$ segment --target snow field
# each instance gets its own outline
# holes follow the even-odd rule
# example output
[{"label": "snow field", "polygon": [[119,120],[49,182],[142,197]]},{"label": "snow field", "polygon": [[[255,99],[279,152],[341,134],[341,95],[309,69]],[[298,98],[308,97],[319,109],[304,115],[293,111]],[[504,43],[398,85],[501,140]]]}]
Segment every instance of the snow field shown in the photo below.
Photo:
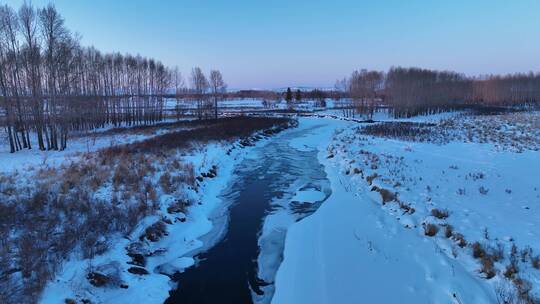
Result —
[{"label": "snow field", "polygon": [[[355,276],[354,281],[364,283],[364,279],[356,278],[367,269],[360,267],[355,271],[351,270],[362,258],[350,257],[349,248],[344,248],[351,240],[341,239],[347,234],[330,234],[335,238],[331,241],[307,231],[325,231],[336,227],[331,218],[342,219],[354,213],[363,224],[366,219],[362,216],[377,212],[379,219],[371,223],[384,230],[397,231],[400,240],[408,238],[401,233],[417,238],[431,245],[418,251],[422,256],[420,265],[435,276],[441,277],[447,270],[434,266],[430,256],[442,256],[455,272],[458,267],[462,270],[458,282],[474,281],[481,289],[457,289],[446,280],[438,283],[447,294],[455,294],[464,303],[493,302],[495,298],[508,299],[513,294],[522,293],[531,299],[538,297],[540,286],[538,227],[540,220],[540,185],[535,177],[540,168],[534,142],[529,142],[530,150],[525,149],[527,142],[515,144],[505,141],[489,142],[490,134],[484,135],[481,143],[474,139],[466,142],[452,141],[446,144],[407,141],[364,135],[356,125],[336,135],[327,151],[321,146],[321,159],[334,173],[332,196],[315,215],[292,227],[288,236],[285,250],[284,275],[279,272],[275,303],[286,303],[295,297],[303,297],[310,291],[324,298],[324,293],[317,291],[332,282],[314,282],[296,285],[296,289],[305,288],[305,292],[293,291],[288,287],[280,295],[280,287],[299,282],[288,279],[295,267],[308,272],[305,277],[323,279],[335,275],[346,280]],[[411,299],[441,303],[454,303],[456,299],[435,293],[431,294],[411,294]],[[359,206],[349,204],[353,197],[346,196],[333,203],[339,189],[333,188],[336,183],[343,192],[359,195],[362,208],[369,206],[368,210],[353,210]],[[317,252],[321,250],[334,252],[333,247],[340,248],[341,257],[336,259],[349,261],[340,272],[331,258]],[[311,258],[294,251],[315,241],[319,247],[307,251],[319,256],[309,263],[302,259]],[[336,209],[345,214],[332,216],[324,211],[334,204]],[[394,270],[388,269],[387,276],[393,277],[400,274],[401,262]],[[399,245],[394,239],[395,249],[391,253],[408,250],[407,244]],[[378,267],[367,268],[370,279],[372,274],[384,271]],[[374,235],[368,240],[371,245],[385,238]],[[290,265],[309,264],[320,272]],[[390,299],[383,301],[379,298],[359,297],[357,301],[376,298],[378,302],[395,302]],[[340,223],[344,228],[355,230],[352,218],[349,224]],[[335,294],[347,290],[345,283],[342,287],[336,287]],[[433,227],[437,230],[432,237],[425,234]],[[343,303],[355,303],[352,298],[343,297]],[[481,129],[484,118],[479,117],[477,127]],[[402,278],[401,285],[416,281]],[[377,290],[376,286],[371,286],[362,290]],[[466,294],[472,290],[478,299]],[[518,272],[511,272],[514,264]],[[295,301],[307,300],[303,298],[294,298]],[[312,222],[311,227],[300,228]],[[413,240],[409,240],[408,244],[417,244]],[[413,256],[415,252],[409,252],[406,256]],[[308,242],[302,238],[314,238]],[[287,283],[279,284],[280,278]],[[422,117],[415,120],[423,123]],[[422,248],[421,244],[411,248]]]}]

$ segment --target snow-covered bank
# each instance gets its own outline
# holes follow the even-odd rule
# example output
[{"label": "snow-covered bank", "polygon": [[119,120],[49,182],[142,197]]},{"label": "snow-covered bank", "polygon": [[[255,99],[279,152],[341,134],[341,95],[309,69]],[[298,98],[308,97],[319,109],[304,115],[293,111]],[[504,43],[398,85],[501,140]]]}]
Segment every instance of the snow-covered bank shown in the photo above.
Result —
[{"label": "snow-covered bank", "polygon": [[[276,282],[276,291],[272,303],[452,303],[493,303],[494,295],[490,290],[455,261],[451,260],[434,242],[418,236],[415,232],[405,229],[394,219],[389,217],[380,210],[378,203],[363,193],[354,193],[350,184],[342,177],[336,168],[327,163],[327,173],[332,185],[332,194],[316,213],[291,227],[287,235],[283,262],[278,271]],[[326,156],[325,152],[321,152],[321,162]]]},{"label": "snow-covered bank", "polygon": [[[66,149],[62,151],[40,151],[37,147],[37,142],[32,142],[33,148],[20,150],[14,153],[9,153],[9,146],[5,143],[0,143],[0,174],[8,174],[15,171],[22,172],[28,172],[43,166],[56,167],[64,163],[75,161],[84,153],[92,153],[104,148],[131,143],[144,140],[154,136],[174,131],[187,130],[194,127],[182,126],[172,127],[166,129],[150,125],[145,127],[151,131],[145,131],[142,126],[115,128],[124,131],[117,134],[112,132],[113,126],[93,131],[79,134],[70,138]],[[171,123],[173,126],[175,122],[166,120],[160,124]],[[137,128],[141,131],[130,131]]]},{"label": "snow-covered bank", "polygon": [[[203,195],[216,196],[225,185],[219,182],[222,177],[226,179],[232,169],[234,159],[249,154],[252,146],[293,125],[294,121],[288,119],[244,117],[195,122],[202,127],[188,130],[176,130],[177,126],[161,125],[150,130],[146,127],[127,131],[149,135],[145,140],[104,148],[94,152],[75,155],[71,161],[41,166],[26,172],[0,175],[0,269],[0,303],[37,302],[41,298],[57,297],[82,302],[93,299],[97,302],[133,285],[136,289],[140,280],[153,280],[153,272],[168,276],[192,262],[190,254],[186,254],[187,259],[172,259],[169,254],[200,248],[199,242],[193,241],[192,234],[200,235],[209,230],[199,214],[207,215],[203,205],[212,205],[212,199]],[[180,235],[184,247],[176,248],[181,242],[168,243],[169,236],[186,227]],[[102,135],[125,133],[124,130],[113,130]],[[52,292],[43,292],[47,284],[52,285]],[[168,293],[159,289],[161,301]],[[206,182],[214,180],[216,186],[208,186]],[[198,225],[189,226],[190,222],[198,220]],[[160,277],[159,282],[169,282]]]},{"label": "snow-covered bank", "polygon": [[[124,265],[129,265],[131,258],[126,253],[126,247],[142,233],[144,228],[159,217],[154,216],[145,219],[131,235],[129,239],[119,236],[114,245],[108,252],[91,260],[80,260],[75,258],[64,265],[61,273],[46,288],[41,299],[41,303],[62,303],[66,299],[89,299],[94,303],[162,303],[168,296],[168,291],[173,287],[169,276],[183,269],[194,264],[193,258],[183,255],[204,245],[198,238],[207,233],[213,227],[208,217],[214,209],[221,207],[218,195],[226,185],[233,167],[250,149],[235,149],[229,157],[225,157],[227,147],[219,144],[211,144],[193,154],[186,157],[201,171],[214,165],[219,167],[219,173],[216,177],[201,184],[199,194],[191,193],[200,204],[192,205],[185,221],[173,220],[175,223],[166,227],[169,235],[152,244],[154,250],[161,248],[160,254],[148,257],[145,269],[151,270],[148,275],[136,275],[129,273]],[[86,277],[89,267],[104,269],[104,265],[115,269],[128,289],[116,288],[97,288],[91,285]],[[173,196],[162,197],[162,200],[174,200]],[[166,210],[162,210],[162,214],[166,214]]]},{"label": "snow-covered bank", "polygon": [[[501,117],[460,117],[457,123],[444,122],[448,132],[436,133],[413,129],[411,141],[362,135],[358,124],[352,124],[329,142],[320,139],[319,158],[325,166],[332,185],[332,195],[315,214],[291,226],[287,236],[283,263],[278,272],[273,303],[346,303],[374,302],[382,303],[492,303],[522,297],[532,299],[538,294],[539,282],[538,235],[538,186],[536,178],[538,159],[537,141],[529,136],[538,130],[533,127],[537,120],[533,114],[509,114]],[[435,132],[441,131],[432,124],[450,117],[443,115],[413,118],[410,123],[430,121],[425,127],[433,127]],[[390,134],[408,134],[390,129]],[[413,124],[404,127],[417,127]]]},{"label": "snow-covered bank", "polygon": [[[62,303],[67,299],[82,301],[87,299],[94,303],[162,303],[169,295],[169,290],[174,287],[170,280],[170,276],[194,264],[192,254],[205,245],[200,238],[204,235],[209,240],[207,233],[212,230],[212,223],[210,219],[227,206],[221,202],[219,195],[229,182],[234,166],[255,148],[244,141],[238,141],[232,144],[222,143],[207,144],[189,155],[183,155],[183,160],[192,163],[198,173],[209,172],[215,167],[218,174],[204,180],[195,191],[185,194],[198,203],[190,207],[186,219],[182,219],[182,214],[175,216],[171,215],[167,208],[175,198],[169,194],[160,197],[162,210],[156,215],[145,218],[135,230],[126,238],[119,236],[113,243],[113,247],[107,252],[92,259],[82,260],[75,258],[65,263],[61,272],[54,281],[48,284],[42,296],[41,303]],[[166,234],[158,240],[152,243],[144,250],[150,253],[145,262],[148,273],[137,274],[129,271],[128,266],[133,263],[132,258],[126,254],[126,248],[143,233],[145,228],[160,217],[164,222],[168,222]],[[120,287],[95,287],[89,281],[88,276],[89,270],[95,270],[119,281]],[[252,137],[254,141],[262,142],[266,141],[260,135]],[[218,235],[221,231],[215,231]]]}]

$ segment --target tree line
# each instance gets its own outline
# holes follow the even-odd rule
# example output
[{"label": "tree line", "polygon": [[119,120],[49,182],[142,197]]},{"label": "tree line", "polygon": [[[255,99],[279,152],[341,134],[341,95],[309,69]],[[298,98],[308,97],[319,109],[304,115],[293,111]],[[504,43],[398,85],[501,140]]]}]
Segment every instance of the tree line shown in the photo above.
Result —
[{"label": "tree line", "polygon": [[[208,107],[208,93],[212,90],[215,104],[219,95],[226,87],[220,72],[212,70],[209,82],[199,68],[192,69],[191,90],[186,89],[182,76],[177,68],[169,68],[157,60],[136,55],[115,53],[103,53],[92,47],[82,47],[79,42],[80,38],[66,27],[64,20],[52,4],[42,8],[36,8],[25,2],[17,11],[7,5],[0,5],[0,125],[5,128],[11,152],[31,147],[35,142],[40,150],[64,150],[67,145],[68,134],[72,131],[84,131],[111,125],[116,126],[150,124],[164,119],[164,97],[189,92],[200,101],[199,118],[203,118],[203,104]],[[218,115],[215,110],[213,117]],[[31,135],[36,137],[31,141]]]},{"label": "tree line", "polygon": [[392,67],[388,72],[371,71],[365,70],[355,71],[348,77],[336,82],[336,89],[347,92],[357,113],[372,115],[374,109],[379,105],[389,105],[395,116],[399,117],[433,113],[451,108],[473,105],[490,106],[524,106],[537,105],[540,101],[540,74],[531,73],[525,74],[501,75],[491,75],[479,77],[469,77],[463,74],[450,71],[443,71],[415,68]]}]

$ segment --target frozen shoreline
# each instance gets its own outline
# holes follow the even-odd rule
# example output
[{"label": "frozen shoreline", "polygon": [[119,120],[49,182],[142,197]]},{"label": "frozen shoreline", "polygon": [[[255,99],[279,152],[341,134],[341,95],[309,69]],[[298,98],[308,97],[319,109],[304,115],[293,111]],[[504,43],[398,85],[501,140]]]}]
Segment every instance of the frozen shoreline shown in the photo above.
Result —
[{"label": "frozen shoreline", "polygon": [[[313,215],[295,224],[289,229],[286,239],[284,259],[277,273],[276,290],[272,303],[354,303],[367,302],[390,303],[418,303],[422,302],[453,303],[494,303],[495,296],[490,286],[463,267],[461,263],[448,257],[449,252],[443,252],[436,242],[418,235],[415,231],[403,228],[402,224],[385,214],[380,205],[369,193],[358,192],[353,184],[340,173],[340,168],[328,154],[326,150],[327,142],[320,140],[318,159],[324,166],[332,187],[332,195]],[[393,292],[387,292],[391,286]]]},{"label": "frozen shoreline", "polygon": [[[218,175],[211,179],[205,179],[198,191],[189,194],[193,200],[201,203],[192,205],[189,210],[186,221],[176,221],[167,227],[168,234],[157,242],[151,244],[151,248],[161,253],[147,257],[147,275],[134,275],[127,272],[125,266],[132,260],[126,253],[126,246],[138,237],[147,226],[160,217],[154,216],[146,217],[130,235],[129,239],[119,235],[115,238],[114,245],[104,254],[96,257],[92,260],[82,260],[74,258],[64,263],[62,270],[53,281],[48,283],[40,299],[40,303],[62,303],[67,299],[88,299],[95,303],[163,303],[169,296],[169,290],[174,289],[176,285],[170,278],[174,273],[194,265],[193,255],[205,250],[219,240],[227,226],[227,210],[229,206],[221,200],[220,193],[228,186],[234,167],[244,159],[256,147],[271,139],[260,139],[254,146],[241,146],[238,141],[229,144],[217,143],[208,144],[193,154],[183,156],[184,160],[192,163],[201,173],[215,165],[218,169]],[[93,287],[86,278],[87,269],[91,264],[93,268],[106,266],[115,268],[127,288]],[[166,206],[165,201],[175,199],[170,195],[164,195],[160,198],[162,206]],[[167,214],[165,209],[161,211],[163,215]],[[234,146],[228,154],[228,148]]]}]

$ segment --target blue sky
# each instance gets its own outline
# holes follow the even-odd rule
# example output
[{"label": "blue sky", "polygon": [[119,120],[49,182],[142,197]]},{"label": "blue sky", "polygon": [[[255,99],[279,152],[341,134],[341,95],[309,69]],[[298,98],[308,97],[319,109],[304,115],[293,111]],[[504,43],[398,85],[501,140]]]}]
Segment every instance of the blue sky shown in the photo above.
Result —
[{"label": "blue sky", "polygon": [[[540,1],[534,0],[411,0],[351,1],[345,0],[323,1],[287,1],[283,0],[267,1],[251,0],[230,1],[194,0],[187,1],[113,0],[58,0],[53,2],[65,19],[69,29],[82,34],[82,45],[93,45],[101,50],[127,52],[154,57],[171,66],[178,65],[186,76],[193,66],[200,66],[204,70],[221,69],[230,88],[274,88],[286,86],[332,86],[336,79],[347,75],[354,69],[363,68],[385,70],[394,65],[454,70],[472,75],[480,74],[540,71]],[[19,7],[23,0],[6,0],[13,7]],[[51,1],[33,0],[34,5],[40,7]]]}]

